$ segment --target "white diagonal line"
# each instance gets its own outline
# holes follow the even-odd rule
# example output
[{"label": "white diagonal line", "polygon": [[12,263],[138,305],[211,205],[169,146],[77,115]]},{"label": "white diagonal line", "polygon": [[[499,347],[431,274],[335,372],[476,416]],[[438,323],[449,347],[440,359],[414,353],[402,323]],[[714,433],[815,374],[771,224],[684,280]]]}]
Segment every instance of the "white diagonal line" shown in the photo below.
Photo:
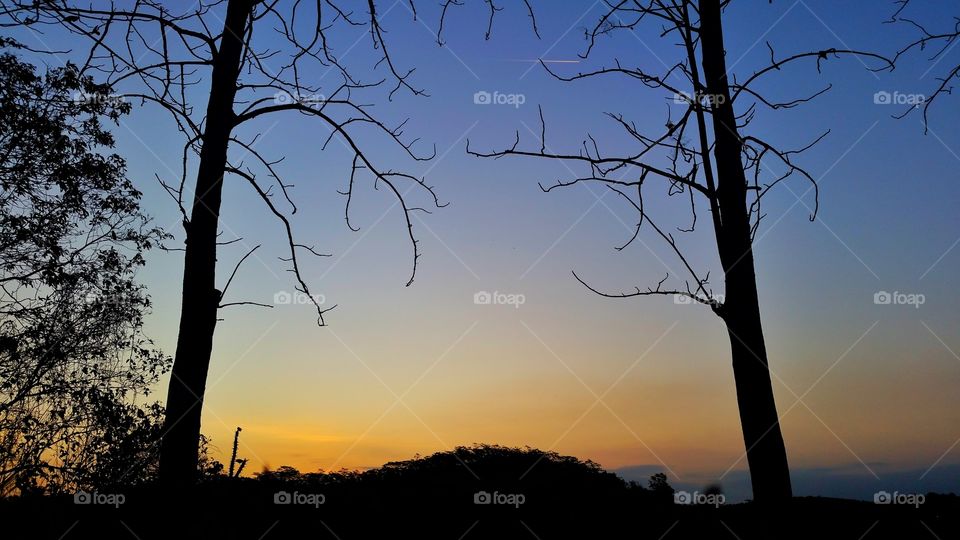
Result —
[{"label": "white diagonal line", "polygon": [[[583,12],[565,32],[550,46],[539,56],[542,57],[548,55],[582,19],[601,2],[598,0],[593,3],[587,10]],[[535,62],[525,70],[518,80],[524,79],[535,66],[539,64],[539,62]]]},{"label": "white diagonal line", "polygon": [[[626,424],[602,401],[654,348],[676,327],[679,321],[673,323],[599,396],[556,355],[553,351],[531,328],[521,321],[525,328],[573,374],[596,399],[547,450],[553,450],[597,405],[602,403],[621,423]],[[646,449],[676,478],[680,478],[654,451],[627,426],[629,430]],[[543,459],[542,455],[520,476],[521,480]]]},{"label": "white diagonal line", "polygon": [[[832,228],[828,226],[823,218],[819,217],[817,220],[846,250],[874,277],[879,281],[881,281],[879,277],[846,242],[837,235]],[[812,210],[807,203],[797,196],[795,192],[784,182],[783,186],[800,201],[807,210],[812,212]]]},{"label": "white diagonal line", "polygon": [[[805,197],[815,188],[811,186],[786,210],[780,214],[779,218],[769,227],[765,228],[761,234],[756,239],[753,243],[754,247],[775,228],[786,216],[789,213],[800,203],[801,198]],[[817,180],[818,182],[823,180],[857,145],[880,123],[876,121],[833,163]]]},{"label": "white diagonal line", "polygon": [[937,58],[932,62],[930,64],[926,70],[922,73],[918,80],[924,79],[945,57],[949,55],[950,51],[960,43],[960,40],[957,40],[954,36],[954,42],[951,44],[944,50],[939,53]]},{"label": "white diagonal line", "polygon": [[[957,154],[950,146],[945,143],[941,137],[927,126],[925,126],[927,130],[930,134],[934,136],[934,137],[952,156],[958,160],[960,160],[960,155]],[[960,40],[957,41],[960,42]]]},{"label": "white diagonal line", "polygon": [[[921,480],[940,464],[941,461],[956,447],[959,442],[960,444],[960,438],[953,442],[947,450],[947,451],[940,455],[940,457],[935,461],[933,463],[920,477]],[[953,355],[953,357],[960,361],[960,356],[959,356],[941,339],[933,329],[928,326],[924,321],[920,321],[924,328],[926,328],[928,332],[936,338],[947,352]]]},{"label": "white diagonal line", "polygon": [[[263,540],[276,526],[279,522],[279,520],[277,520],[260,536],[258,540]],[[335,533],[333,537],[336,537]],[[332,532],[331,530],[331,534],[333,534]]]},{"label": "white diagonal line", "polygon": [[797,0],[775,21],[771,24],[757,40],[747,48],[741,56],[727,68],[727,73],[732,73],[734,67],[740,63],[784,18],[795,8],[797,4],[801,3],[800,0]]},{"label": "white diagonal line", "polygon": [[926,270],[922,274],[919,279],[921,280],[941,262],[960,242],[960,236],[958,239]]},{"label": "white diagonal line", "polygon": [[[855,50],[847,44],[826,22],[822,19],[802,0],[798,0],[817,20],[821,25],[825,28],[848,50]],[[866,68],[868,72],[878,80],[881,80],[879,76],[874,69],[871,69],[862,59],[859,54],[853,56]]]},{"label": "white diagonal line", "polygon": [[540,255],[520,276],[520,280],[524,279],[526,275],[536,267],[540,262],[546,256],[588,215],[593,208],[599,204],[602,198],[607,193],[604,193],[589,206],[586,211],[581,214],[576,221],[572,224],[549,246],[547,250]]},{"label": "white diagonal line", "polygon": [[[599,195],[591,188],[589,184],[583,183],[583,187],[623,226],[627,232],[633,234],[634,230],[627,224],[620,217],[606,202],[602,200],[603,194]],[[633,241],[638,241],[667,271],[674,275],[678,275],[643,239],[636,235]],[[549,152],[553,152],[532,128],[525,122],[520,121],[524,128]],[[562,160],[559,163],[575,178],[579,175],[570,167],[566,161]],[[628,171],[624,171],[617,180],[621,180],[626,177]]]},{"label": "white diagonal line", "polygon": [[920,481],[929,474],[959,443],[960,445],[960,437],[920,476]]},{"label": "white diagonal line", "polygon": [[921,319],[921,324],[928,330],[951,355],[959,361],[960,361],[960,356],[955,352]]},{"label": "white diagonal line", "polygon": [[879,522],[879,520],[877,520],[860,536],[858,540],[862,540],[876,527]]},{"label": "white diagonal line", "polygon": [[[773,425],[762,435],[761,439],[777,425],[781,423],[782,419],[799,404],[803,404],[843,445],[874,476],[879,478],[875,472],[841,439],[809,407],[803,400],[819,383],[822,379],[838,365],[866,335],[876,327],[879,321],[875,321],[851,346],[846,349],[842,355],[819,377],[809,387],[802,395],[797,395],[795,391],[774,371],[770,370],[771,375],[791,393],[797,399],[784,412],[778,415],[777,423]],[[734,469],[747,455],[752,446],[743,452],[740,456],[720,477],[721,480]],[[732,334],[742,345],[747,346],[736,334]],[[757,361],[761,361],[753,351],[747,348]]]},{"label": "white diagonal line", "polygon": [[476,279],[480,281],[481,279],[475,271],[468,265],[463,260],[447,243],[442,240],[438,234],[421,219],[418,215],[414,214],[415,217],[420,225],[424,227],[460,264],[462,266]]},{"label": "white diagonal line", "polygon": [[227,369],[215,380],[211,383],[207,385],[207,390],[208,390],[216,386],[219,382],[225,378],[227,374],[249,354],[280,322],[279,319],[272,324],[258,337],[254,341],[241,355],[239,355],[235,361],[229,365]]},{"label": "white diagonal line", "polygon": [[[162,437],[168,433],[186,417],[195,407],[200,406],[203,400],[195,393],[178,377],[171,372],[172,377],[176,378],[193,397],[195,401],[184,413],[171,424],[169,429],[164,432],[158,440],[151,444],[150,449],[161,443]],[[249,354],[252,350],[266,335],[272,331],[279,321],[275,321],[272,325],[257,338],[238,358],[227,370],[227,373],[238,363]],[[217,412],[208,405],[201,409],[214,415],[225,427],[230,427],[215,413]],[[205,387],[204,392],[205,393],[217,385],[223,378],[226,374],[226,372],[216,380]],[[134,465],[121,475],[121,480],[131,473],[138,465]],[[241,443],[262,462],[263,460],[248,446],[244,443]]]},{"label": "white diagonal line", "polygon": [[[376,219],[372,225],[368,226],[360,236],[341,254],[337,256],[332,260],[330,265],[322,272],[319,278],[321,280],[333,270],[380,222],[384,220],[397,205],[399,205],[399,200],[394,200],[392,204]],[[431,172],[474,128],[478,125],[479,121],[475,121],[470,127],[457,138],[444,153],[439,156],[422,175],[425,176]],[[412,184],[402,193],[401,198],[415,188],[418,184]]]},{"label": "white diagonal line", "polygon": [[[340,455],[331,467],[333,469],[377,426],[396,405],[401,404],[445,447],[450,448],[437,434],[434,430],[429,427],[409,406],[404,400],[407,395],[476,327],[479,321],[475,321],[401,394],[397,394],[354,350],[334,332],[330,329],[330,334],[334,336],[341,344],[363,367],[374,376],[381,385],[395,398],[393,403]],[[457,456],[455,456],[475,478],[479,478],[473,470]]]},{"label": "white diagonal line", "polygon": [[741,540],[741,539],[726,523],[722,520],[719,521],[736,540]]},{"label": "white diagonal line", "polygon": [[460,536],[458,540],[462,540],[476,527],[479,522],[479,520],[477,520]]},{"label": "white diagonal line", "polygon": [[[469,66],[469,65],[460,58],[452,49],[448,44],[444,44],[444,48],[475,78],[479,81],[482,80]],[[424,22],[421,17],[416,17],[416,21],[422,26],[439,42],[440,38],[437,33]],[[403,7],[413,14],[413,12],[409,6],[404,2]]]}]

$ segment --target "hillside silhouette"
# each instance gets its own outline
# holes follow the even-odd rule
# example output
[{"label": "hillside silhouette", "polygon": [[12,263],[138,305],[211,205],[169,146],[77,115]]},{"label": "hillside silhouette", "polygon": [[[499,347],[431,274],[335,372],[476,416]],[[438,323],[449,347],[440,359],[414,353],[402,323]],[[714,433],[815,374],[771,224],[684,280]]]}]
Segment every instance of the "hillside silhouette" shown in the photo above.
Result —
[{"label": "hillside silhouette", "polygon": [[825,498],[799,498],[784,506],[676,504],[673,490],[663,475],[654,475],[646,486],[624,480],[595,463],[532,448],[475,445],[406,460],[363,471],[303,472],[284,466],[239,479],[220,474],[209,476],[193,490],[166,490],[154,483],[100,489],[100,501],[112,494],[123,494],[123,504],[77,504],[74,495],[52,497],[26,496],[0,500],[0,514],[29,524],[30,538],[325,538],[336,539],[365,538],[614,538],[626,535],[630,538],[805,538],[829,532],[831,538],[921,538],[933,532],[940,538],[956,538],[960,505],[958,496],[929,494],[924,505],[918,508]]},{"label": "hillside silhouette", "polygon": [[[170,1],[0,0],[0,538],[246,539],[791,539],[960,538],[960,496],[923,491],[958,491],[956,341],[956,167],[960,142],[950,96],[960,73],[958,2],[822,2],[467,0]],[[209,437],[250,414],[259,448],[327,464],[331,451],[394,458],[405,448],[438,448],[415,423],[391,415],[402,404],[447,450],[357,470],[256,469],[240,451],[238,426],[227,464],[213,457]],[[699,485],[643,461],[638,432],[702,479],[736,455],[718,485]],[[547,449],[480,444],[450,448],[439,438],[471,435],[552,445]],[[615,473],[588,459],[558,454],[558,447],[633,463]],[[600,404],[624,429],[592,416]],[[864,498],[795,497],[799,492]],[[583,394],[596,398],[579,416]]]},{"label": "hillside silhouette", "polygon": [[[524,500],[513,506],[525,509],[542,509],[563,505],[596,506],[622,502],[629,498],[641,498],[652,503],[672,503],[672,491],[653,491],[639,485],[629,483],[593,462],[530,448],[517,449],[493,445],[476,445],[407,460],[388,463],[381,467],[360,472],[303,473],[287,467],[261,473],[254,481],[259,489],[299,489],[304,492],[329,492],[328,503],[332,505],[361,503],[368,508],[392,509],[398,505],[419,506],[425,500],[453,509],[463,506],[485,506],[473,502],[477,493],[520,494]],[[499,506],[495,501],[491,501],[490,507]]]}]

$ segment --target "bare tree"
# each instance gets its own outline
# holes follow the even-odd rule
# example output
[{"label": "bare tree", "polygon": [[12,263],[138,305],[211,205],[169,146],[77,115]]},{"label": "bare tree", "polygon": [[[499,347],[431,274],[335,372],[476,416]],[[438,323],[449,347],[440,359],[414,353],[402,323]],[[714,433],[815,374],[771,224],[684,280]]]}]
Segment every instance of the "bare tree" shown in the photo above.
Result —
[{"label": "bare tree", "polygon": [[[540,187],[545,191],[596,181],[613,191],[638,214],[638,223],[632,237],[619,250],[631,245],[645,225],[650,227],[678,258],[686,275],[682,284],[668,285],[669,274],[654,286],[621,293],[601,292],[574,273],[574,277],[595,293],[616,298],[663,295],[680,297],[708,306],[724,322],[729,334],[740,418],[755,501],[780,501],[792,496],[787,457],[778,418],[761,321],[752,244],[762,218],[761,202],[774,186],[796,176],[811,184],[815,205],[818,197],[816,179],[795,161],[797,155],[825,138],[827,131],[802,148],[782,149],[755,134],[745,134],[758,109],[790,109],[816,98],[830,88],[782,102],[767,97],[758,90],[756,84],[785,69],[806,61],[819,71],[825,61],[850,54],[879,62],[877,69],[892,69],[890,61],[873,53],[831,48],[778,55],[768,42],[769,62],[740,80],[728,71],[725,56],[722,11],[730,2],[718,0],[621,0],[609,3],[598,23],[586,31],[587,47],[580,57],[589,59],[599,39],[621,31],[631,32],[643,25],[659,25],[659,36],[678,41],[678,59],[658,74],[639,67],[640,61],[630,63],[616,58],[612,65],[576,75],[561,75],[541,61],[543,68],[556,79],[567,82],[596,77],[625,77],[647,87],[665,92],[684,108],[679,117],[669,114],[661,132],[647,134],[624,114],[607,113],[637,149],[628,155],[605,153],[595,138],[589,134],[576,152],[556,153],[548,147],[546,122],[540,110],[541,135],[538,147],[521,149],[519,130],[512,145],[501,150],[475,151],[467,144],[468,153],[481,157],[523,156],[562,161],[586,169],[584,175]],[[656,223],[644,205],[644,190],[651,180],[661,180],[669,196],[681,196],[693,222],[678,231],[691,232],[697,227],[697,210],[707,205],[724,278],[724,300],[710,288],[709,273],[698,270],[681,248],[681,242],[666,225]]]},{"label": "bare tree", "polygon": [[[375,0],[365,1],[361,12],[348,11],[333,0],[311,2],[270,0],[215,0],[181,4],[142,0],[106,4],[57,0],[46,1],[2,0],[0,4],[6,24],[28,25],[33,28],[59,27],[87,39],[91,46],[80,72],[96,74],[128,100],[161,107],[173,116],[184,138],[181,178],[161,181],[182,212],[185,237],[182,306],[176,354],[169,387],[160,468],[162,481],[178,486],[192,482],[196,475],[201,412],[219,308],[259,302],[225,300],[230,280],[220,290],[216,283],[218,232],[224,174],[232,174],[248,183],[270,213],[283,223],[290,254],[286,260],[301,292],[314,302],[320,326],[328,309],[318,304],[301,274],[301,255],[325,256],[312,247],[296,241],[289,217],[297,209],[275,161],[255,150],[256,138],[242,135],[269,115],[297,114],[311,117],[331,132],[325,140],[319,136],[317,146],[322,149],[337,138],[353,153],[352,168],[345,172],[346,222],[353,231],[349,209],[355,183],[369,177],[376,188],[384,188],[397,200],[402,211],[412,255],[408,286],[414,281],[420,254],[411,221],[411,213],[428,209],[407,202],[413,188],[425,194],[429,207],[444,206],[422,178],[378,164],[363,142],[380,137],[398,145],[412,161],[430,160],[436,153],[414,151],[415,140],[404,140],[404,122],[392,127],[372,114],[370,104],[383,93],[388,101],[398,92],[426,95],[411,83],[412,68],[403,68],[391,55]],[[344,35],[363,36],[378,60],[360,75],[345,66],[334,44]],[[188,168],[196,160],[197,171],[191,202],[186,201]],[[338,83],[325,88],[315,78],[326,69],[338,75]],[[229,149],[254,161],[247,167]]]},{"label": "bare tree", "polygon": [[[936,65],[946,57],[960,38],[960,10],[952,16],[951,24],[936,28],[928,21],[914,18],[910,11],[911,0],[899,0],[894,3],[897,7],[887,23],[906,25],[913,28],[917,32],[918,36],[898,50],[893,60],[898,61],[902,56],[915,51],[925,52],[929,48],[933,51],[928,59],[932,64],[929,70],[935,69]],[[960,77],[960,62],[948,62],[944,67],[942,75],[937,78],[938,82],[930,95],[925,96],[921,107],[914,105],[909,107],[896,117],[901,118],[905,117],[918,108],[922,110],[923,121],[926,132],[929,118],[928,112],[936,100],[946,94],[952,94],[954,80]]]}]

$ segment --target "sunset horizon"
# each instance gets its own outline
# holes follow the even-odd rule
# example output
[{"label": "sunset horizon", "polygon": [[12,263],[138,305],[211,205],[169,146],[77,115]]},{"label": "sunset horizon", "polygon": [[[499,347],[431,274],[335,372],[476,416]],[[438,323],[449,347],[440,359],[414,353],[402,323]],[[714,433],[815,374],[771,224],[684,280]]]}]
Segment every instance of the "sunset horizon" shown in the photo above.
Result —
[{"label": "sunset horizon", "polygon": [[[118,0],[110,4],[0,0],[0,124],[0,510],[63,514],[59,524],[104,522],[121,534],[149,529],[156,500],[221,515],[199,534],[214,537],[253,532],[289,537],[313,530],[340,539],[331,523],[367,538],[389,520],[346,518],[399,513],[453,537],[496,535],[501,517],[525,537],[566,537],[575,531],[637,529],[634,512],[650,520],[643,534],[769,538],[835,518],[844,535],[947,535],[960,500],[960,245],[960,111],[953,85],[960,76],[957,6],[941,0],[865,2],[700,0],[324,1],[200,0],[189,6],[154,0]],[[102,505],[118,511],[91,519],[83,507]],[[226,523],[233,507],[258,524]],[[436,498],[437,506],[411,504],[416,497]],[[173,524],[149,534],[179,535]]]}]

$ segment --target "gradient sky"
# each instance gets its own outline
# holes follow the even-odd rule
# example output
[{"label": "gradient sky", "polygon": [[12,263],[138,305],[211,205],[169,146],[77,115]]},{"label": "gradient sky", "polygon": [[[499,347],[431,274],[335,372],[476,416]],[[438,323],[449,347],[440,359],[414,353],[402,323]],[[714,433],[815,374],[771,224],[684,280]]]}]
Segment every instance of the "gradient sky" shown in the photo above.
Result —
[{"label": "gradient sky", "polygon": [[[309,305],[227,309],[217,331],[202,427],[226,460],[234,427],[243,426],[240,454],[251,460],[248,471],[287,464],[306,470],[370,467],[475,442],[533,446],[591,459],[631,477],[666,469],[676,485],[698,486],[719,478],[729,487],[744,484],[745,463],[726,334],[720,320],[702,306],[677,305],[669,298],[603,299],[573,280],[571,269],[601,289],[615,291],[650,286],[682,266],[650,228],[622,253],[612,249],[628,239],[638,216],[598,185],[542,194],[537,184],[570,176],[562,164],[522,159],[483,160],[466,155],[465,142],[484,150],[511,144],[517,129],[523,142],[538,149],[538,104],[548,120],[547,148],[573,153],[588,131],[608,149],[626,148],[625,136],[603,112],[620,112],[650,133],[662,127],[673,97],[619,76],[565,84],[548,76],[533,59],[577,60],[585,45],[582,31],[603,13],[600,1],[551,2],[537,10],[542,40],[533,36],[524,9],[511,5],[497,16],[491,41],[484,41],[485,12],[480,2],[452,11],[444,49],[434,43],[438,8],[428,1],[413,22],[404,1],[380,8],[397,63],[417,68],[413,79],[430,97],[400,96],[373,109],[391,124],[410,116],[406,134],[437,145],[438,157],[430,163],[409,163],[381,139],[368,138],[369,152],[388,167],[423,173],[449,207],[413,220],[423,253],[415,284],[405,289],[411,259],[400,213],[387,193],[364,182],[355,193],[352,234],[341,218],[350,157],[337,143],[318,151],[328,132],[315,121],[292,115],[263,120],[257,149],[268,157],[287,157],[280,166],[301,209],[293,221],[301,240],[334,257],[305,260],[304,278],[337,309],[328,314],[329,327],[318,328]],[[909,55],[894,73],[871,73],[858,59],[829,60],[820,76],[809,62],[771,76],[761,88],[776,98],[794,98],[832,82],[833,91],[797,110],[759,112],[751,132],[787,147],[802,146],[828,128],[832,133],[800,160],[821,184],[820,215],[810,223],[811,193],[800,179],[782,185],[765,200],[766,217],[756,244],[760,297],[776,395],[798,492],[863,496],[878,489],[957,489],[960,450],[959,294],[953,278],[960,270],[960,174],[960,116],[954,95],[941,98],[926,136],[918,114],[895,121],[895,107],[874,104],[874,92],[928,93],[959,54],[952,51],[930,70],[929,52]],[[894,10],[892,2],[735,2],[725,15],[728,66],[743,79],[768,60],[767,40],[780,55],[828,47],[865,49],[890,54],[912,34],[907,29],[881,24]],[[228,179],[222,217],[224,237],[244,240],[220,250],[220,284],[249,247],[263,244],[232,284],[229,299],[271,303],[275,293],[293,290],[280,227],[245,183]],[[177,209],[153,179],[155,173],[170,181],[179,167],[180,136],[163,113],[146,107],[126,118],[116,134],[148,211],[182,240]],[[588,61],[553,64],[559,73],[574,73],[621,61],[659,72],[678,57],[672,40],[657,38],[657,25],[602,41]],[[146,330],[166,352],[174,353],[183,254],[154,252],[141,275],[156,302]],[[723,292],[711,233],[703,213],[700,229],[680,241],[700,269],[712,269],[714,289]],[[647,203],[669,228],[689,225],[685,199],[658,197],[651,188]],[[343,62],[367,69],[372,57],[368,41],[345,34],[337,46]],[[922,293],[927,301],[920,307],[873,304],[876,291]],[[474,105],[476,91],[525,95],[523,106]],[[475,305],[477,291],[523,294],[522,306]],[[919,3],[914,15],[936,22],[955,4],[944,0]],[[26,43],[59,46],[56,35],[23,36]],[[314,79],[333,86],[340,82],[332,72]]]}]

